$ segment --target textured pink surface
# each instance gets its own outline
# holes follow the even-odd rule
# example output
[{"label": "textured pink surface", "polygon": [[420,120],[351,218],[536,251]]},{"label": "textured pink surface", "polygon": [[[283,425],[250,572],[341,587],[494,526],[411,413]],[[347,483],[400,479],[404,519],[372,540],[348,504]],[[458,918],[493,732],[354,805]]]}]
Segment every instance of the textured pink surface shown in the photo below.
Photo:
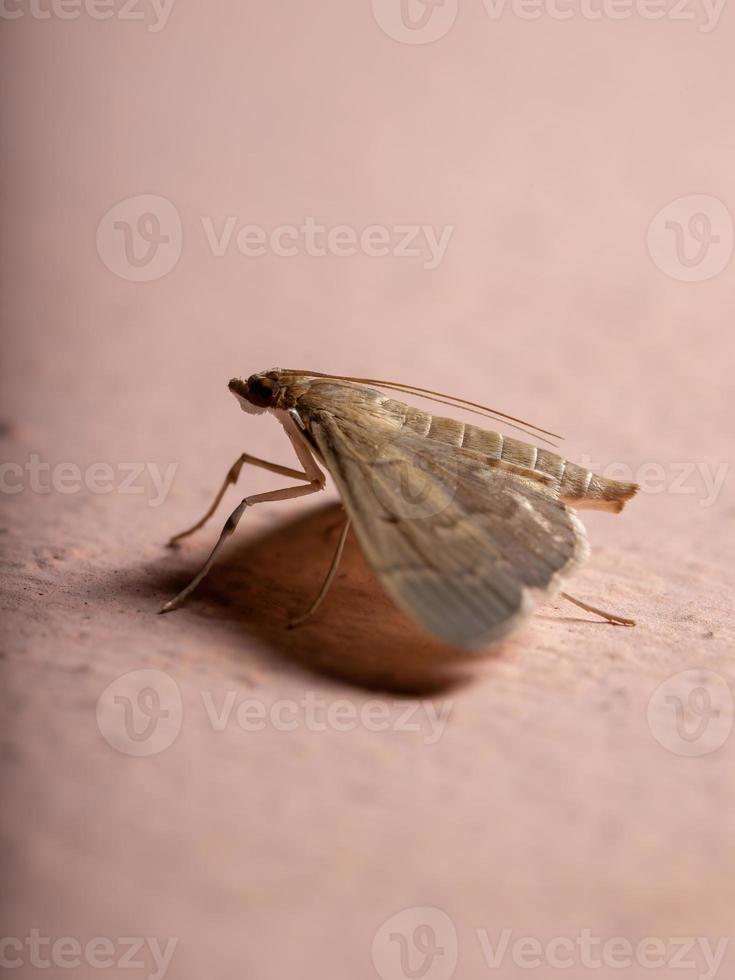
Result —
[{"label": "textured pink surface", "polygon": [[[2,264],[9,350],[5,363],[3,460],[76,464],[177,464],[172,489],[160,507],[145,493],[35,492],[26,474],[22,493],[4,493],[5,821],[15,894],[6,936],[179,938],[168,977],[193,978],[376,977],[372,940],[387,917],[413,906],[435,906],[450,915],[459,936],[458,978],[526,976],[510,957],[494,972],[484,963],[477,934],[575,938],[585,928],[602,937],[725,936],[732,927],[735,734],[709,754],[686,758],[654,738],[646,709],[659,684],[680,671],[698,669],[727,721],[732,664],[733,506],[730,473],[712,505],[696,472],[677,493],[678,464],[728,467],[732,450],[732,259],[718,275],[692,283],[656,267],[647,247],[648,223],[670,201],[698,193],[735,209],[732,11],[706,33],[698,20],[488,17],[481,4],[463,4],[450,32],[428,45],[401,44],[380,28],[368,3],[196,5],[179,0],[159,32],[147,20],[35,19],[29,12],[5,25],[4,87],[10,103]],[[285,618],[308,602],[328,562],[335,518],[320,499],[266,507],[249,514],[223,561],[186,609],[162,618],[155,611],[198,566],[228,510],[177,553],[162,548],[167,537],[197,518],[240,450],[290,464],[289,447],[274,420],[243,417],[225,387],[229,378],[276,364],[398,378],[481,400],[565,433],[570,458],[664,467],[664,491],[642,493],[621,516],[586,516],[594,556],[574,582],[575,594],[639,619],[635,631],[597,624],[554,602],[541,609],[527,630],[468,666],[415,630],[383,599],[354,549],[319,617],[300,631],[284,632]],[[228,217],[265,228],[301,224],[453,227],[445,256],[432,270],[421,257],[357,255],[214,255],[205,229],[219,239]],[[184,721],[171,747],[140,759],[108,745],[97,724],[98,698],[114,679],[139,668],[164,671],[180,690]],[[113,204],[141,194],[163,195],[181,216],[184,248],[167,276],[137,283],[108,269],[97,250],[98,226]],[[243,730],[233,718],[218,732],[205,711],[229,694],[236,700],[386,703],[392,730]],[[430,705],[452,709],[442,736],[431,745],[424,711],[419,732],[397,730],[407,688],[430,692]],[[658,976],[668,971],[587,969],[577,961],[563,976]],[[680,745],[665,703],[652,726],[668,746]],[[275,485],[268,473],[245,477],[249,492]],[[102,223],[102,255],[124,232]],[[721,248],[728,249],[726,225],[713,213]],[[89,964],[63,976],[100,976]]]}]

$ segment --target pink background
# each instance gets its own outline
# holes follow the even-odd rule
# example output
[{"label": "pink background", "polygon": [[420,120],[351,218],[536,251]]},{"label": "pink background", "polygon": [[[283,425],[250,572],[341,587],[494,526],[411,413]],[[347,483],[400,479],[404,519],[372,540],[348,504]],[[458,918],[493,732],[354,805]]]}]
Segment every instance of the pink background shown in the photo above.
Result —
[{"label": "pink background", "polygon": [[[27,4],[4,25],[5,179],[2,267],[6,338],[3,459],[24,465],[34,453],[50,465],[134,462],[178,467],[164,504],[151,507],[151,494],[34,492],[4,493],[6,704],[5,821],[16,896],[5,926],[7,936],[179,938],[169,978],[375,978],[372,941],[384,920],[413,905],[439,907],[457,926],[460,978],[526,976],[511,960],[489,973],[475,933],[576,937],[584,927],[603,937],[720,936],[732,929],[735,734],[710,754],[688,759],[660,744],[646,719],[649,700],[669,676],[694,668],[720,693],[735,682],[731,606],[733,534],[732,479],[711,502],[696,475],[676,493],[677,464],[730,467],[732,439],[732,213],[735,208],[732,9],[705,32],[706,8],[689,3],[695,19],[646,19],[636,7],[628,19],[541,16],[491,18],[479,0],[465,0],[452,27],[430,44],[395,39],[399,0],[256,3],[176,1],[162,30],[141,0],[142,21],[113,18],[38,19]],[[228,378],[277,365],[399,379],[483,401],[566,434],[569,458],[663,468],[664,485],[640,495],[621,516],[589,516],[593,558],[573,583],[576,594],[640,620],[634,632],[593,623],[570,607],[549,603],[524,632],[469,666],[406,622],[380,594],[353,547],[324,611],[302,631],[284,633],[285,619],[308,602],[329,558],[335,517],[312,498],[251,512],[221,564],[187,608],[167,618],[154,613],[200,564],[229,508],[177,553],[164,550],[165,539],[200,515],[230,463],[243,449],[290,465],[289,448],[275,421],[242,416],[225,387]],[[424,257],[309,255],[213,255],[201,219],[221,230],[228,216],[267,230],[312,218],[324,226],[451,226],[447,253],[433,270]],[[435,745],[418,732],[241,730],[235,723],[213,730],[202,697],[341,701],[359,708],[378,697],[396,716],[407,692],[431,692],[433,705],[451,701],[451,721]],[[115,678],[143,667],[166,672],[182,692],[183,724],[172,746],[144,759],[115,751],[96,725],[97,699]],[[131,281],[115,219],[136,226],[139,194],[163,196],[180,217],[183,245],[161,210],[173,268],[148,282]],[[685,235],[687,264],[676,259],[674,225],[700,230],[702,213],[717,237],[697,263],[698,241]],[[255,471],[241,481],[250,493],[279,483]],[[657,734],[671,743],[673,721],[662,715]],[[610,976],[657,976],[636,966]],[[100,976],[82,966],[64,976]]]}]

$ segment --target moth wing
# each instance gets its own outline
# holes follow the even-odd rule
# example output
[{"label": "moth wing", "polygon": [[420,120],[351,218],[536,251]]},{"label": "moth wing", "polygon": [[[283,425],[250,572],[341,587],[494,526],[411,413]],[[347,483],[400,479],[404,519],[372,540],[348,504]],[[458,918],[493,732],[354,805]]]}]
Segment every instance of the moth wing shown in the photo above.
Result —
[{"label": "moth wing", "polygon": [[486,457],[427,439],[405,430],[398,431],[369,419],[352,421],[321,411],[310,419],[309,430],[338,488],[362,548],[377,577],[396,604],[420,624],[453,645],[473,649],[500,638],[533,610],[532,591],[554,592],[564,571],[588,555],[584,528],[573,513],[542,484],[489,464]]}]

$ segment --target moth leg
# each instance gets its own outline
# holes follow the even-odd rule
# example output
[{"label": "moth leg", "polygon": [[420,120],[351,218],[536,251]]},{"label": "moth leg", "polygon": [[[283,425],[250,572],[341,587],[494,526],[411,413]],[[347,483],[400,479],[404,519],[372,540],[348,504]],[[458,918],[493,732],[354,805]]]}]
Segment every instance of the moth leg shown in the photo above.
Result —
[{"label": "moth leg", "polygon": [[289,499],[309,494],[322,489],[324,485],[324,476],[320,473],[320,480],[315,479],[305,485],[293,487],[257,494],[244,498],[226,521],[219,538],[201,570],[189,584],[174,598],[165,603],[159,612],[164,613],[169,612],[179,607],[182,603],[200,583],[209,572],[219,552],[227,539],[234,531],[246,509],[258,503]]},{"label": "moth leg", "polygon": [[222,485],[209,508],[202,518],[191,527],[186,530],[175,535],[168,542],[169,547],[175,546],[179,541],[200,529],[214,513],[222,499],[228,487],[237,482],[242,468],[246,463],[278,474],[298,479],[309,480],[309,476],[294,469],[257,458],[247,453],[243,453],[233,464],[228,472]]},{"label": "moth leg", "polygon": [[288,624],[288,628],[291,629],[303,622],[316,612],[324,599],[332,583],[337,571],[344,549],[351,522],[349,517],[347,517],[341,531],[336,550],[326,577],[317,596],[308,609],[301,615],[292,620]]},{"label": "moth leg", "polygon": [[607,612],[584,602],[572,596],[565,592],[561,592],[560,595],[567,600],[586,611],[599,616],[613,624],[631,627],[636,625],[636,621],[632,619]]}]

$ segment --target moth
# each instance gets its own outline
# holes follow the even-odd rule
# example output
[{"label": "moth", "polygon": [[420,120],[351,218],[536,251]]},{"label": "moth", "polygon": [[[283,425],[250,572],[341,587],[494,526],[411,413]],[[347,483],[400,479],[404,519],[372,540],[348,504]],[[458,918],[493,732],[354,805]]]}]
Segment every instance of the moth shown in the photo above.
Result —
[{"label": "moth", "polygon": [[[230,515],[207,561],[191,583],[160,610],[165,613],[178,607],[203,579],[246,510],[254,505],[306,495],[325,489],[325,469],[338,488],[347,515],[327,577],[310,608],[290,625],[303,621],[319,607],[334,578],[351,526],[375,575],[394,602],[416,622],[452,645],[473,650],[497,640],[522,622],[534,608],[534,596],[558,593],[563,580],[590,554],[584,528],[573,509],[586,507],[618,512],[635,493],[638,485],[605,478],[564,459],[551,450],[482,427],[431,414],[394,399],[390,393],[401,392],[468,410],[521,430],[536,442],[550,443],[556,434],[480,404],[409,385],[290,369],[274,369],[229,381],[229,389],[247,414],[270,412],[281,422],[301,468],[286,467],[243,453],[231,467],[209,510],[194,526],[170,539],[172,545],[199,529],[213,514],[229,485],[234,484],[246,463],[298,481],[294,486],[245,497]],[[633,620],[604,611],[562,592],[563,597],[615,624],[634,625]]]}]

